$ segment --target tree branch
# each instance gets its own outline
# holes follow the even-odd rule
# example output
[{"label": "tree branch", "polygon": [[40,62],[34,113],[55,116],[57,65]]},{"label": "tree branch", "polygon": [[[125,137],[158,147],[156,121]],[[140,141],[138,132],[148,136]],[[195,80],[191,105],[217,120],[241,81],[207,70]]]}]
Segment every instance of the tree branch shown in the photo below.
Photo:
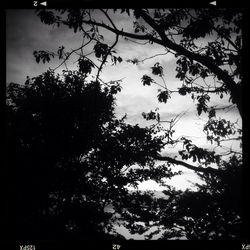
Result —
[{"label": "tree branch", "polygon": [[107,60],[108,55],[111,55],[111,51],[115,46],[118,42],[119,36],[117,33],[116,38],[116,39],[112,46],[110,47],[108,51],[104,57],[100,66],[97,73],[96,80],[97,81],[102,70],[103,65],[104,65]]},{"label": "tree branch", "polygon": [[[151,35],[148,34],[144,35],[133,34],[131,33],[125,32],[122,30],[115,29],[103,23],[95,22],[97,21],[87,20],[83,20],[82,23],[91,25],[95,25],[99,27],[102,27],[118,35],[135,39],[142,40],[149,40],[156,43],[160,45],[164,45],[162,41],[161,40],[156,38]],[[64,24],[68,25],[67,22],[64,22]]]},{"label": "tree branch", "polygon": [[205,66],[209,69],[217,76],[217,78],[222,80],[227,87],[231,94],[232,98],[235,102],[240,113],[241,116],[242,114],[242,108],[240,95],[241,91],[241,86],[235,83],[231,76],[224,70],[217,66],[213,59],[210,57],[198,54],[190,51],[180,45],[173,42],[167,37],[163,29],[158,25],[156,23],[153,18],[150,17],[145,11],[141,10],[137,10],[138,14],[160,35],[161,39],[161,43],[158,43],[158,38],[155,42],[177,52],[178,54],[183,55],[190,59],[198,62]]},{"label": "tree branch", "polygon": [[156,54],[150,57],[145,58],[141,60],[139,60],[139,62],[143,62],[150,59],[160,56],[166,55],[170,52],[169,51],[165,53],[162,53]]},{"label": "tree branch", "polygon": [[209,167],[207,168],[197,167],[182,161],[178,160],[165,156],[157,155],[158,156],[154,157],[155,160],[164,161],[166,161],[170,163],[183,166],[187,168],[196,172],[202,172],[206,174],[214,174],[219,175],[223,173],[223,170],[220,170]]}]

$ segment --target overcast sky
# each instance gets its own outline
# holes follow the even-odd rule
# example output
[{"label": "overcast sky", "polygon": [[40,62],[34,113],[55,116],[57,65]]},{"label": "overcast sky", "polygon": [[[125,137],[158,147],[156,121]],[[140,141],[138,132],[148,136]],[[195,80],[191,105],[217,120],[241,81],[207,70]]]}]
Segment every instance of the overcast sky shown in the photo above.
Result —
[{"label": "overcast sky", "polygon": [[[117,55],[123,57],[123,62],[115,66],[107,65],[102,72],[101,78],[106,81],[123,79],[122,90],[117,96],[115,111],[118,117],[122,117],[126,113],[128,118],[127,122],[146,126],[150,124],[143,119],[141,113],[159,108],[159,112],[163,120],[170,120],[185,110],[185,114],[175,126],[176,133],[176,137],[183,135],[191,139],[200,146],[209,147],[204,133],[202,129],[207,117],[202,115],[199,117],[195,111],[195,106],[190,96],[181,96],[177,93],[173,94],[171,99],[166,104],[158,102],[157,97],[159,86],[143,86],[141,82],[141,77],[145,74],[152,76],[150,68],[158,61],[164,68],[164,78],[169,89],[172,91],[183,84],[175,77],[176,71],[175,57],[171,54],[146,60],[142,64],[136,65],[126,62],[127,59],[137,58],[141,60],[159,53],[166,53],[162,47],[154,45],[140,45],[121,39],[116,49]],[[34,10],[6,10],[6,32],[6,49],[7,53],[6,57],[7,73],[6,71],[7,83],[12,82],[23,84],[26,80],[26,76],[34,77],[45,71],[50,67],[52,68],[58,66],[58,61],[54,60],[49,64],[37,64],[33,55],[33,50],[42,50],[57,51],[58,47],[63,45],[68,52],[73,48],[80,47],[82,42],[81,35],[70,30],[64,27],[56,28],[42,24],[39,18],[35,15]],[[198,181],[193,172],[179,167],[176,168],[185,172],[184,177],[177,176],[170,182],[183,189],[190,185],[190,181]],[[128,31],[132,29],[131,21],[125,16],[118,19],[115,15],[114,18],[117,26],[125,28]],[[236,109],[228,113],[222,115],[226,118],[235,121],[240,118]],[[156,184],[150,181],[141,185],[141,189],[162,189]],[[220,99],[216,96],[211,99],[211,104],[227,104],[227,98]],[[163,154],[177,155],[178,147],[170,149],[166,149]],[[77,69],[76,59],[72,58],[69,69]],[[106,32],[108,42],[113,40],[114,36]],[[153,78],[162,84],[162,78]],[[59,71],[65,68],[60,68]]]}]

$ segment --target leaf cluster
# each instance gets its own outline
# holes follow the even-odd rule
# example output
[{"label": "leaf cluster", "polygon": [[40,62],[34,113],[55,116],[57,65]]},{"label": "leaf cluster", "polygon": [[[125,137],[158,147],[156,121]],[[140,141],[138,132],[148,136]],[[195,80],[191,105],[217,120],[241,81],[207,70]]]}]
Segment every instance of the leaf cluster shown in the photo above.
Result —
[{"label": "leaf cluster", "polygon": [[54,57],[55,56],[53,52],[44,51],[40,50],[42,51],[34,51],[33,54],[35,58],[37,63],[38,63],[42,60],[43,63],[50,62],[52,56],[53,59]]},{"label": "leaf cluster", "polygon": [[203,19],[191,20],[187,27],[183,30],[183,36],[189,38],[193,39],[197,39],[201,37],[204,38],[207,34],[211,34],[213,27],[213,23],[211,19],[207,18],[201,18]]},{"label": "leaf cluster", "polygon": [[159,75],[161,78],[163,75],[163,68],[159,63],[158,61],[157,64],[156,62],[152,68],[151,66],[152,72],[152,74],[157,75]]},{"label": "leaf cluster", "polygon": [[185,150],[180,150],[179,153],[184,161],[185,160],[192,158],[193,162],[199,161],[197,162],[202,163],[206,166],[212,163],[220,164],[220,158],[222,158],[213,151],[210,151],[206,149],[198,147],[190,142],[192,141],[185,138],[182,138],[183,142],[183,147],[185,147]]},{"label": "leaf cluster", "polygon": [[167,90],[163,90],[165,91],[160,91],[158,95],[157,96],[157,97],[160,103],[161,102],[167,103],[167,100],[171,98],[170,92]]},{"label": "leaf cluster", "polygon": [[105,58],[109,51],[109,49],[108,45],[100,42],[97,42],[94,47],[93,50],[94,48],[95,55],[97,58],[101,58],[103,59]]},{"label": "leaf cluster", "polygon": [[86,75],[91,73],[93,67],[94,68],[95,66],[89,59],[85,58],[79,58],[78,60],[79,72],[80,72]]}]

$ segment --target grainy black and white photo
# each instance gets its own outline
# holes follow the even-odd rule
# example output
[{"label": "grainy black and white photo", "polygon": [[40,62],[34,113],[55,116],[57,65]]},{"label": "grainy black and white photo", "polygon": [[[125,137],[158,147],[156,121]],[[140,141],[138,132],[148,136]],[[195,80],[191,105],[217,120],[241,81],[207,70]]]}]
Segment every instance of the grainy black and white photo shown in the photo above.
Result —
[{"label": "grainy black and white photo", "polygon": [[10,9],[6,10],[6,136],[7,146],[6,164],[9,172],[8,183],[8,238],[15,240],[167,240],[232,240],[241,238],[242,118],[242,12],[236,9],[222,8],[96,9]]}]

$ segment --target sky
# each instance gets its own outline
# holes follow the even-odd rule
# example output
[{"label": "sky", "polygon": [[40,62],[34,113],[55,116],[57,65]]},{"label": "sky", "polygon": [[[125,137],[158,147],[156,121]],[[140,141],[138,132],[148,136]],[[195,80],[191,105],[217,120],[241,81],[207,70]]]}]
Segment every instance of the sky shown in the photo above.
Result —
[{"label": "sky", "polygon": [[[126,112],[127,116],[127,122],[133,124],[138,124],[141,126],[148,126],[152,123],[144,120],[141,114],[159,108],[159,112],[163,121],[172,119],[182,112],[184,112],[184,114],[175,126],[175,138],[183,136],[193,140],[198,146],[211,148],[202,129],[206,121],[206,115],[198,116],[192,99],[188,96],[184,97],[175,92],[166,104],[158,102],[157,97],[159,86],[155,85],[149,86],[143,86],[141,79],[144,74],[152,76],[150,68],[158,61],[163,68],[164,77],[167,87],[171,90],[181,87],[182,83],[175,77],[176,73],[175,69],[176,65],[175,57],[171,54],[155,57],[137,65],[125,61],[136,58],[142,60],[154,55],[167,52],[162,47],[155,45],[143,45],[134,43],[121,38],[116,48],[117,55],[123,58],[123,61],[115,66],[108,64],[102,71],[101,78],[105,81],[123,79],[121,92],[117,94],[115,112],[117,117],[123,117]],[[39,18],[35,15],[34,10],[6,10],[6,75],[7,83],[13,82],[17,83],[24,84],[27,76],[34,77],[46,71],[49,67],[54,68],[60,63],[57,59],[52,60],[50,64],[37,64],[33,55],[33,50],[42,50],[57,51],[58,47],[63,45],[68,51],[81,45],[82,39],[81,35],[70,30],[64,27],[59,28],[42,24]],[[192,171],[176,165],[175,170],[182,170],[184,174],[173,178],[169,183],[183,190],[189,187],[193,187],[192,182],[200,182]],[[118,18],[115,14],[113,18],[118,28],[123,27],[127,31],[131,31],[133,27],[132,23],[126,16]],[[140,189],[162,190],[163,188],[153,181],[148,181],[139,185]],[[236,109],[226,113],[218,112],[218,114],[231,120],[235,121],[240,118]],[[178,147],[172,148],[166,148],[162,153],[163,155],[178,156],[177,152],[182,148]],[[228,98],[219,99],[219,96],[214,96],[209,103],[224,105],[228,104]],[[77,69],[76,57],[73,57],[68,65],[70,69]],[[114,42],[114,35],[105,31],[105,37],[107,42]],[[161,78],[153,77],[160,84],[164,84]],[[100,15],[94,15],[97,20],[103,17]],[[91,51],[91,47],[87,47],[86,52]],[[61,67],[56,71],[59,72],[65,68]]]}]

